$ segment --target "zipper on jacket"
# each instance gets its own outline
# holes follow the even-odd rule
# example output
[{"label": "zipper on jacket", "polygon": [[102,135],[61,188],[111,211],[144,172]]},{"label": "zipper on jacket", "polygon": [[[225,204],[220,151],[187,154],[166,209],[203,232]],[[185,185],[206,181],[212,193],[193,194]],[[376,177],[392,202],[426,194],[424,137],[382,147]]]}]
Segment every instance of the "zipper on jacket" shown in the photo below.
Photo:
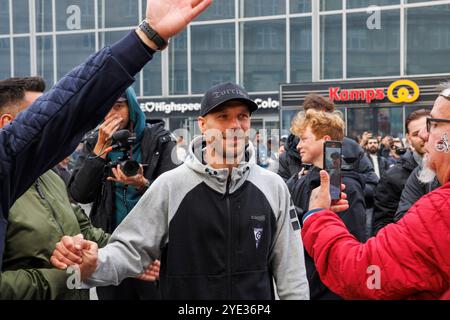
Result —
[{"label": "zipper on jacket", "polygon": [[35,183],[35,187],[40,197],[43,201],[47,203],[48,207],[49,207],[54,219],[56,223],[60,229],[62,235],[65,235],[65,233],[61,224],[58,220],[54,209],[51,205],[49,200],[46,198],[45,194],[41,188],[41,185],[39,181],[40,177]]},{"label": "zipper on jacket", "polygon": [[231,277],[232,269],[231,263],[232,249],[232,222],[233,224],[232,217],[230,199],[229,194],[229,190],[231,179],[231,174],[230,174],[227,179],[226,190],[225,194],[227,210],[228,220],[228,240],[227,267],[228,288],[227,289],[228,299],[232,299],[232,275]]},{"label": "zipper on jacket", "polygon": [[128,214],[130,210],[129,210],[127,202],[127,193],[128,185],[124,185],[123,190],[122,196],[122,200],[124,204],[125,208],[127,212],[127,214]]}]

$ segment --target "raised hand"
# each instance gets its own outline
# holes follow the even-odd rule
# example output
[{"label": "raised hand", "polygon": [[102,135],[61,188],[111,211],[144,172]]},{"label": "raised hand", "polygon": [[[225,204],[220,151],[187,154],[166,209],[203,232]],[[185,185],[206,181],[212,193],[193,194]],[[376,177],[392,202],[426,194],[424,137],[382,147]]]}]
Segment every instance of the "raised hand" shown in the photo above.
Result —
[{"label": "raised hand", "polygon": [[146,281],[152,282],[158,280],[159,280],[160,265],[160,261],[159,260],[155,260],[152,264],[150,264],[143,274],[139,275],[137,278],[141,280]]},{"label": "raised hand", "polygon": [[168,39],[181,31],[194,19],[212,3],[212,0],[147,0],[147,4],[146,17],[149,24],[161,37],[167,41]]},{"label": "raised hand", "polygon": [[111,145],[111,138],[114,133],[120,128],[121,121],[124,120],[120,116],[115,114],[113,116],[106,118],[104,122],[100,125],[98,133],[98,138],[95,146],[93,152],[97,155],[101,155],[102,158],[106,159],[106,153],[102,154],[105,150],[105,149]]},{"label": "raised hand", "polygon": [[[341,199],[336,202],[332,204],[331,200],[330,191],[330,179],[328,173],[324,170],[320,170],[320,186],[314,189],[311,194],[310,199],[309,206],[309,210],[318,209],[320,208],[325,209],[329,209],[335,212],[339,212],[347,210],[349,207],[348,201],[346,200],[347,196],[345,193],[341,193]],[[344,190],[346,186],[342,184],[340,189]]]}]

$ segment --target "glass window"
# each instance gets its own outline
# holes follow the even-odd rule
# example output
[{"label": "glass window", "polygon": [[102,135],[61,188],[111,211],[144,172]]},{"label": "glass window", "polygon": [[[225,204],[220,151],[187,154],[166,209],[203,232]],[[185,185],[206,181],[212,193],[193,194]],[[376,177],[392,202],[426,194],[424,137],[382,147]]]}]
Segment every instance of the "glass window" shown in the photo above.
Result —
[{"label": "glass window", "polygon": [[140,80],[142,76],[142,71],[135,75],[135,80],[132,86],[135,91],[137,97],[143,96],[141,94],[141,84]]},{"label": "glass window", "polygon": [[5,63],[0,63],[0,79],[4,79],[10,77],[11,75],[11,70],[10,65],[11,67],[10,58],[10,39],[8,38],[6,39],[0,39],[0,61],[4,62]]},{"label": "glass window", "polygon": [[245,22],[241,23],[241,39],[244,49],[241,64],[243,72],[243,84],[248,91],[278,91],[280,83],[286,82],[286,24],[285,20],[273,20],[269,21]]},{"label": "glass window", "polygon": [[290,0],[290,12],[293,13],[304,13],[311,12],[311,0]]},{"label": "glass window", "polygon": [[54,83],[53,78],[54,67],[53,62],[53,42],[51,36],[38,36],[36,39],[36,54],[37,70],[37,74],[44,78],[46,85],[47,90],[52,87]]},{"label": "glass window", "polygon": [[275,15],[285,14],[286,10],[285,5],[285,1],[275,0],[241,0],[241,16],[248,17],[253,17]]},{"label": "glass window", "polygon": [[67,73],[75,67],[86,60],[95,50],[95,35],[92,33],[86,33],[83,34],[58,35],[56,39],[57,49],[57,71],[58,79],[60,79]]},{"label": "glass window", "polygon": [[450,65],[448,61],[450,50],[450,5],[433,6],[416,8],[408,8],[406,11],[406,18],[407,24],[406,28],[407,36],[406,34],[407,41],[406,74],[413,74],[446,73],[450,72]]},{"label": "glass window", "polygon": [[14,49],[14,76],[21,77],[26,76],[30,76],[30,37],[22,37],[13,39]]},{"label": "glass window", "polygon": [[366,77],[400,75],[400,10],[389,10],[387,11],[380,11],[381,17],[381,29],[371,29],[367,28],[367,13],[353,13],[347,15],[347,77]]},{"label": "glass window", "polygon": [[437,0],[405,0],[406,3],[415,3],[426,2],[439,1]]},{"label": "glass window", "polygon": [[188,85],[187,62],[187,31],[185,30],[180,34],[171,39],[171,43],[169,47],[169,91],[171,95],[184,94],[188,94]]},{"label": "glass window", "polygon": [[327,15],[320,18],[320,46],[321,54],[320,52],[321,62],[321,79],[325,79],[342,78],[342,36],[342,15]]},{"label": "glass window", "polygon": [[53,28],[52,27],[52,0],[36,0],[36,32],[51,32]]},{"label": "glass window", "polygon": [[430,110],[430,112],[432,108],[432,104],[425,104],[427,105],[417,106],[406,105],[404,106],[405,112],[405,120],[412,112],[417,111],[423,109]]},{"label": "glass window", "polygon": [[216,25],[192,26],[191,30],[192,36],[191,56],[192,64],[192,93],[197,93],[202,94],[212,86],[224,82],[236,82],[236,72],[235,67],[236,63],[235,54],[235,24],[214,24]]},{"label": "glass window", "polygon": [[9,0],[0,0],[0,34],[9,34]]},{"label": "glass window", "polygon": [[392,5],[396,5],[400,4],[400,0],[347,0],[347,7],[348,9],[357,8],[366,8],[370,6],[379,6]]},{"label": "glass window", "polygon": [[280,125],[283,134],[287,134],[291,133],[288,131],[290,130],[292,121],[296,115],[299,111],[299,110],[297,107],[296,109],[290,110],[283,110],[281,116],[281,121]]},{"label": "glass window", "polygon": [[56,19],[56,30],[59,31],[69,30],[92,29],[95,27],[95,22],[94,1],[90,0],[59,0],[55,1]]},{"label": "glass window", "polygon": [[162,82],[161,59],[161,54],[155,54],[151,62],[147,63],[143,70],[143,91],[144,96],[158,96],[162,95]]},{"label": "glass window", "polygon": [[207,10],[197,17],[196,20],[200,21],[209,20],[217,20],[235,18],[235,0],[220,0],[218,1],[214,1]]},{"label": "glass window", "polygon": [[290,20],[291,24],[291,82],[306,81],[311,81],[312,77],[312,42],[311,17],[302,17],[300,18],[293,18]]},{"label": "glass window", "polygon": [[320,5],[320,10],[323,11],[341,10],[342,8],[342,0],[321,0]]},{"label": "glass window", "polygon": [[29,16],[30,18],[29,11],[28,0],[14,0],[13,11],[13,33],[17,34],[20,33],[28,33],[30,32],[29,27]]},{"label": "glass window", "polygon": [[122,38],[126,35],[128,31],[112,31],[110,32],[100,32],[99,35],[99,47],[102,48],[106,46],[109,46],[113,44]]},{"label": "glass window", "polygon": [[99,17],[98,16],[99,22],[98,24],[99,28],[119,27],[134,26],[138,24],[140,19],[139,14],[139,2],[135,0],[110,0],[106,1],[105,0],[101,1],[98,1],[99,7],[98,11]]},{"label": "glass window", "polygon": [[348,136],[351,138],[356,138],[364,132],[369,131],[375,135],[379,135],[383,136],[390,135],[394,137],[403,137],[403,107],[397,107],[379,108],[375,107],[364,107],[362,108],[348,108],[347,113],[347,124]]}]

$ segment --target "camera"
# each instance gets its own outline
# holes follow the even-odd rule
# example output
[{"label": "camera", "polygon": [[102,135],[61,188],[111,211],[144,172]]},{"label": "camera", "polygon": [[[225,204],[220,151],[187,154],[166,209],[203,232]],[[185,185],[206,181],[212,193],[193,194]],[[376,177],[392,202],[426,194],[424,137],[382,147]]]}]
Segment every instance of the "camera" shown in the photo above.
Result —
[{"label": "camera", "polygon": [[121,169],[125,175],[129,177],[134,176],[138,173],[140,168],[140,164],[136,161],[131,158],[131,152],[133,144],[137,138],[128,130],[124,129],[120,130],[113,134],[112,139],[112,150],[118,150],[122,151],[123,155],[118,159],[110,162],[107,166],[112,167],[110,168],[120,165]]},{"label": "camera", "polygon": [[405,148],[395,147],[395,153],[400,156],[405,154],[407,151],[407,149]]}]

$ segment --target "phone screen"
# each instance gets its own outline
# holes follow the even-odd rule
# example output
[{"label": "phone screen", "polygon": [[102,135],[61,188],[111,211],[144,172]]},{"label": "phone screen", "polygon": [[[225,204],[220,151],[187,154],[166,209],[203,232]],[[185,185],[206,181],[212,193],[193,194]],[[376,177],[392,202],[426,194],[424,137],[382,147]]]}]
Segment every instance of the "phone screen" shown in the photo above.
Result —
[{"label": "phone screen", "polygon": [[336,141],[326,141],[324,145],[324,168],[328,173],[330,177],[330,192],[332,200],[336,200],[340,199],[341,189],[341,178],[342,146],[340,142]]}]

